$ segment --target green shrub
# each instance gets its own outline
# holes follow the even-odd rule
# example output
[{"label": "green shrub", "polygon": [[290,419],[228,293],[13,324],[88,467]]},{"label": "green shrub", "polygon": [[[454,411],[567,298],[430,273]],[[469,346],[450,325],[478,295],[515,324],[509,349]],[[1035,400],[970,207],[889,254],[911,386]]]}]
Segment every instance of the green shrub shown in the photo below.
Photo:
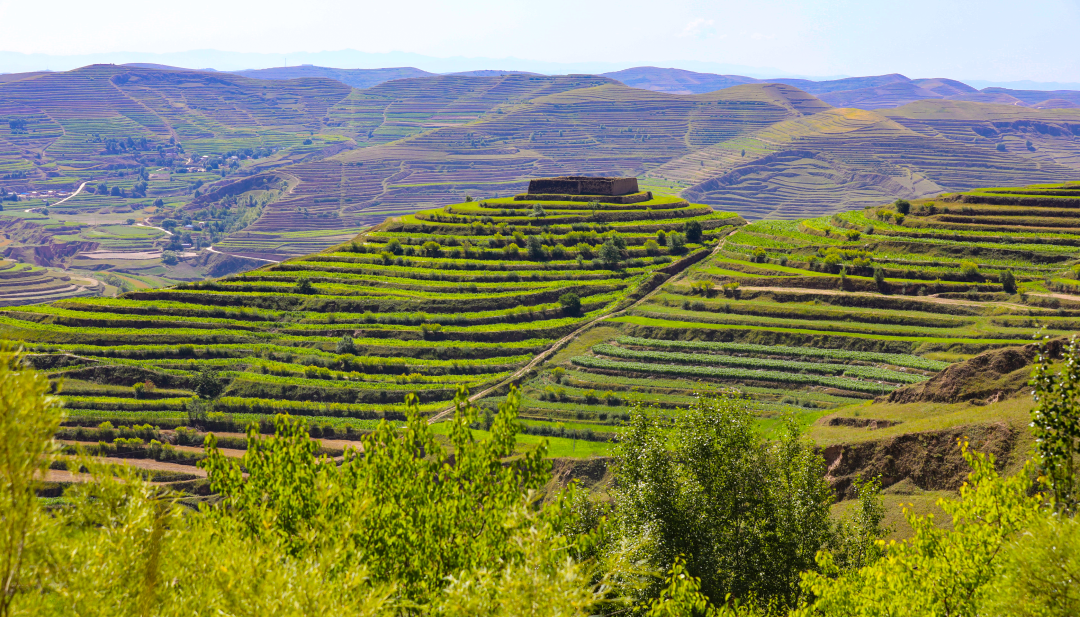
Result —
[{"label": "green shrub", "polygon": [[1002,270],[999,275],[999,280],[1003,289],[1007,293],[1012,294],[1016,293],[1017,289],[1015,278],[1011,271],[1007,270]]},{"label": "green shrub", "polygon": [[568,292],[561,295],[558,300],[565,314],[573,316],[579,314],[581,310],[581,297],[576,293],[572,292]]}]

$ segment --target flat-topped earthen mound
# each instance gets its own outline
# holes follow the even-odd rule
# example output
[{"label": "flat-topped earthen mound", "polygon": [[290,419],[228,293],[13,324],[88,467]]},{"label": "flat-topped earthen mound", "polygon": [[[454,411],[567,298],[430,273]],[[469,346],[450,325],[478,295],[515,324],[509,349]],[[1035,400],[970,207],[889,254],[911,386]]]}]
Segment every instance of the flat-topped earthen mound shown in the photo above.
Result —
[{"label": "flat-topped earthen mound", "polygon": [[562,177],[530,179],[528,195],[559,194],[557,195],[582,195],[615,196],[625,195],[639,192],[637,179],[633,177],[601,177],[566,176]]}]

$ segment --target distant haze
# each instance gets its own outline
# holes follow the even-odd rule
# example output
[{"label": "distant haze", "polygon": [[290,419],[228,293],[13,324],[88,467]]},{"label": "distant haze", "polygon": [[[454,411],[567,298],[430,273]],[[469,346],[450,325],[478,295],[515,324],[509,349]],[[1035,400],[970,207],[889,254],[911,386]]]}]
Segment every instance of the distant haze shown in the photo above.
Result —
[{"label": "distant haze", "polygon": [[413,67],[433,73],[505,68],[542,73],[607,72],[644,65],[756,77],[831,77],[901,73],[913,78],[950,77],[981,87],[991,85],[1050,89],[1075,88],[1080,80],[1075,34],[1080,28],[1080,4],[1074,0],[1043,0],[1023,4],[1002,0],[878,0],[759,0],[755,3],[731,0],[673,0],[662,4],[637,0],[592,2],[553,0],[544,3],[482,0],[462,0],[452,3],[417,0],[404,8],[398,3],[312,1],[300,4],[277,1],[224,3],[193,0],[180,4],[110,0],[106,11],[97,3],[76,2],[28,3],[0,0],[0,21],[6,25],[0,41],[0,52],[0,71],[63,70],[96,62],[144,62],[224,70],[259,69],[303,63],[342,68]]}]

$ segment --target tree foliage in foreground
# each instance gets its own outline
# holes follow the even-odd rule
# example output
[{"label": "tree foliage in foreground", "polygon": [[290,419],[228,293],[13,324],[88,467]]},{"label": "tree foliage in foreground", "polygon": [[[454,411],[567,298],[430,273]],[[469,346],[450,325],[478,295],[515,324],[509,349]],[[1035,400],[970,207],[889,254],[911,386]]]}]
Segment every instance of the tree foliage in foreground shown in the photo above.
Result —
[{"label": "tree foliage in foreground", "polygon": [[586,615],[606,593],[586,565],[574,560],[573,538],[564,531],[571,511],[560,499],[539,508],[536,491],[550,476],[543,446],[506,463],[515,443],[517,398],[513,393],[493,419],[490,438],[477,440],[468,428],[478,413],[460,397],[449,434],[456,453],[448,457],[417,410],[414,397],[407,427],[399,431],[385,423],[362,441],[363,455],[350,451],[341,464],[315,456],[316,448],[295,420],[278,416],[274,437],[262,438],[252,430],[243,465],[249,475],[243,480],[239,464],[223,457],[210,440],[206,464],[212,485],[224,495],[219,504],[192,511],[178,504],[178,495],[144,482],[135,469],[78,458],[71,468],[88,470],[90,482],[77,482],[65,492],[64,505],[47,513],[35,492],[44,471],[57,456],[52,438],[62,415],[44,377],[25,367],[17,354],[6,353],[0,363],[0,532],[0,576],[5,586],[0,615],[385,615],[418,614],[471,615]]},{"label": "tree foliage in foreground", "polygon": [[[799,573],[814,566],[814,556],[830,539],[834,531],[828,515],[834,497],[825,477],[825,462],[801,436],[792,418],[785,424],[778,441],[768,441],[756,429],[752,412],[744,402],[735,398],[702,399],[675,420],[673,431],[657,413],[636,412],[617,449],[616,483],[612,559],[644,563],[663,570],[683,557],[688,575],[700,580],[700,592],[714,602],[723,602],[726,597],[753,598],[786,606],[794,605],[800,595]],[[658,597],[663,581],[654,581],[643,590],[643,597]]]},{"label": "tree foliage in foreground", "polygon": [[135,469],[78,457],[68,469],[91,481],[73,483],[57,508],[35,496],[42,479],[59,454],[52,438],[63,415],[46,379],[25,366],[20,356],[0,349],[0,617],[19,615],[552,615],[631,614],[658,617],[832,616],[987,615],[1042,617],[1080,614],[1080,528],[1068,503],[1076,485],[1072,428],[1077,423],[1080,347],[1071,345],[1059,374],[1045,361],[1033,378],[1039,403],[1036,426],[1039,456],[1020,473],[1003,478],[990,457],[961,448],[973,471],[956,499],[939,501],[954,528],[937,527],[931,517],[907,517],[915,534],[906,542],[880,542],[881,507],[874,482],[861,484],[858,514],[838,527],[826,518],[830,500],[820,459],[790,424],[774,442],[755,434],[749,414],[735,399],[703,400],[667,428],[654,415],[637,414],[620,446],[615,508],[607,511],[578,492],[538,505],[537,490],[551,477],[543,450],[515,455],[516,394],[492,417],[488,439],[477,439],[469,429],[478,413],[461,395],[449,431],[452,457],[417,412],[415,397],[403,431],[383,424],[339,463],[321,457],[295,420],[278,416],[272,438],[251,432],[242,468],[210,445],[205,467],[221,500],[193,511],[179,504],[178,495],[145,482]]}]

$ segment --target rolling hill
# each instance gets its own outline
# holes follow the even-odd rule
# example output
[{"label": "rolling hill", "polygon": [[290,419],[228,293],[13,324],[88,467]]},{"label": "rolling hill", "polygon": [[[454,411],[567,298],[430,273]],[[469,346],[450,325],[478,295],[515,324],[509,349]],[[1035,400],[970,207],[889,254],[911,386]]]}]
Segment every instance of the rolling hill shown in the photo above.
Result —
[{"label": "rolling hill", "polygon": [[232,72],[235,74],[255,79],[268,80],[287,80],[318,77],[336,80],[353,88],[363,89],[372,87],[385,82],[397,79],[431,76],[433,73],[410,67],[385,68],[377,69],[341,69],[306,65],[290,67],[280,67]]},{"label": "rolling hill", "polygon": [[[582,326],[632,303],[668,277],[707,255],[706,247],[745,221],[733,213],[722,213],[675,197],[639,192],[627,203],[550,195],[465,202],[391,219],[347,243],[316,253],[220,280],[130,292],[117,299],[91,298],[0,310],[0,330],[4,339],[25,341],[33,348],[38,366],[54,365],[66,378],[67,414],[74,422],[95,425],[104,420],[183,425],[198,402],[193,391],[215,400],[210,411],[237,413],[236,420],[287,411],[339,429],[369,427],[372,419],[400,417],[405,393],[418,392],[424,409],[433,413],[445,408],[460,385],[477,391],[499,383]],[[208,397],[204,379],[211,379],[222,388]],[[131,386],[150,381],[152,385],[141,398]],[[654,240],[658,233],[670,238],[662,246]],[[67,353],[80,357],[69,363]]]},{"label": "rolling hill", "polygon": [[[92,442],[119,424],[236,432],[251,420],[269,428],[269,415],[284,411],[305,418],[312,436],[351,439],[380,419],[400,420],[405,393],[416,392],[423,412],[439,419],[459,386],[483,406],[498,405],[512,382],[522,388],[522,450],[547,435],[557,455],[581,457],[607,453],[634,406],[645,405],[660,415],[691,403],[698,394],[738,393],[746,397],[761,430],[770,432],[790,413],[824,446],[848,453],[834,484],[842,493],[861,469],[875,468],[873,449],[942,456],[961,434],[1005,457],[1023,447],[1011,436],[1025,424],[1031,401],[1017,391],[1032,349],[1018,351],[1037,330],[1057,339],[1080,329],[1079,230],[1074,213],[1080,182],[980,189],[801,220],[749,222],[676,197],[642,192],[620,203],[547,195],[468,201],[389,219],[350,242],[223,279],[129,292],[118,298],[70,298],[47,305],[0,308],[0,333],[26,344],[35,365],[63,381],[70,433]],[[886,485],[909,483],[923,490],[949,490],[964,474],[931,474],[904,455],[883,479]]]},{"label": "rolling hill", "polygon": [[868,110],[897,107],[921,100],[941,99],[1013,105],[1045,109],[1072,108],[1080,104],[1080,91],[1060,91],[1018,90],[996,87],[989,87],[979,90],[960,81],[944,78],[911,79],[899,74],[846,78],[831,80],[815,80],[784,78],[757,79],[743,76],[692,72],[673,68],[638,67],[604,74],[632,87],[676,94],[702,93],[746,83],[781,83],[799,88],[836,107],[854,107]]},{"label": "rolling hill", "polygon": [[[988,185],[1018,185],[1080,178],[1080,111],[930,98],[879,112],[834,107],[825,100],[864,90],[917,89],[938,96],[996,97],[1002,94],[973,93],[951,80],[910,80],[898,75],[796,84],[819,91],[819,97],[788,83],[745,83],[701,94],[675,94],[631,87],[605,76],[545,76],[516,73],[427,76],[393,79],[362,90],[318,74],[320,67],[295,67],[295,74],[268,73],[285,79],[256,79],[237,74],[152,67],[99,65],[68,72],[26,76],[0,85],[0,199],[8,199],[0,218],[7,254],[39,255],[37,265],[143,277],[135,286],[196,279],[325,249],[386,218],[472,197],[500,198],[519,193],[532,176],[577,174],[640,176],[646,185],[751,217],[794,218],[819,215],[902,197],[913,198]],[[108,259],[45,260],[42,256],[72,254],[45,248],[58,244],[113,255]],[[668,73],[689,88],[705,87],[701,74]],[[176,255],[179,263],[165,264],[166,251]],[[151,238],[145,229],[165,229]]]}]

